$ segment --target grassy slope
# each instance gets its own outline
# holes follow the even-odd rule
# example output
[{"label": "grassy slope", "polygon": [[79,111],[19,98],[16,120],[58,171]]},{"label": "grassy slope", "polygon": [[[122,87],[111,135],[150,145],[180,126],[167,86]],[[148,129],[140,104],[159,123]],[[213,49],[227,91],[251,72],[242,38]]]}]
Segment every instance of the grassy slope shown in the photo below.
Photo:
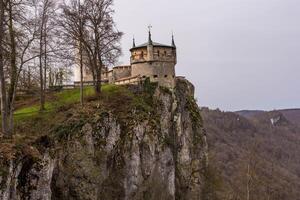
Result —
[{"label": "grassy slope", "polygon": [[[52,94],[54,97],[47,101],[45,105],[46,110],[42,112],[39,111],[39,103],[31,104],[27,106],[25,105],[15,111],[14,115],[15,121],[15,132],[12,139],[4,139],[0,140],[0,157],[12,157],[10,156],[16,152],[12,149],[17,149],[14,147],[23,146],[31,143],[37,138],[41,135],[44,135],[49,133],[55,124],[60,123],[64,121],[66,117],[62,114],[64,109],[69,108],[73,106],[76,107],[81,108],[79,104],[80,100],[80,88],[70,90],[66,90]],[[84,89],[84,96],[86,101],[89,97],[94,96],[94,90],[91,86]],[[103,91],[109,90],[114,86],[108,85],[103,86]]]},{"label": "grassy slope", "polygon": [[[54,95],[56,100],[50,102],[46,102],[45,106],[46,110],[45,112],[52,112],[59,107],[64,105],[78,103],[80,99],[80,92],[79,87],[78,89],[66,90],[59,92]],[[15,111],[14,115],[16,120],[21,120],[41,114],[43,114],[39,112],[39,104],[35,104],[37,105],[27,106],[29,107],[24,107]],[[87,97],[92,96],[94,93],[93,87],[89,87],[84,89],[84,96]],[[104,86],[104,88],[111,87],[109,86]]]},{"label": "grassy slope", "polygon": [[[80,120],[87,120],[94,117],[96,113],[103,113],[112,112],[122,121],[134,117],[141,120],[148,115],[152,108],[152,99],[151,86],[142,93],[133,91],[123,86],[111,85],[103,85],[102,90],[102,94],[99,96],[95,96],[93,88],[91,87],[85,89],[85,102],[84,107],[81,107],[79,103],[80,96],[79,89],[67,90],[53,94],[56,97],[46,103],[46,111],[42,112],[39,112],[39,103],[28,106],[25,106],[15,111],[15,132],[12,139],[4,139],[0,140],[0,159],[14,157],[18,152],[25,155],[24,149],[32,149],[28,147],[33,145],[38,138],[45,135],[51,135],[52,131],[59,129],[61,133],[65,129],[69,129],[65,132],[70,132],[70,124],[80,124]],[[135,114],[130,113],[135,109]]]}]

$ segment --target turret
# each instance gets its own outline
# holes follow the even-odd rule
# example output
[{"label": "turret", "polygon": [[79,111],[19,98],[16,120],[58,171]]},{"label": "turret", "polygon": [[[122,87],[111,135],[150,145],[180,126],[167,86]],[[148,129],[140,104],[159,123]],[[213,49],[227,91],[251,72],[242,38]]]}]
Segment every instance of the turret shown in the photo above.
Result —
[{"label": "turret", "polygon": [[176,75],[175,72],[175,66],[177,62],[176,53],[176,47],[173,34],[172,37],[171,45],[167,45],[155,42],[152,39],[151,31],[149,27],[148,40],[145,44],[137,45],[136,46],[134,42],[133,48],[130,49],[131,53],[131,65],[132,69],[131,73],[132,77],[139,76],[143,78],[149,77],[151,82],[158,82],[160,86],[165,86],[170,88],[174,87],[174,79]]}]

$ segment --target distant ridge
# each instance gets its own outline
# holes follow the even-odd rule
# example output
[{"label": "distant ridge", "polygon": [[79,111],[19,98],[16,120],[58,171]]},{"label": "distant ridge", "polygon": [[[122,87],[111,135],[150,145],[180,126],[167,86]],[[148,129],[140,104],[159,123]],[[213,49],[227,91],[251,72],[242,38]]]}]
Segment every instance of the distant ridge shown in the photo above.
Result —
[{"label": "distant ridge", "polygon": [[257,188],[253,187],[252,195],[252,199],[259,200],[265,199],[280,200],[300,200],[300,172],[299,168],[300,164],[300,109],[287,109],[270,111],[252,110],[245,110],[234,112],[226,112],[219,110],[211,110],[207,108],[202,108],[201,111],[205,127],[210,154],[216,162],[216,167],[220,172],[224,184],[228,187],[225,191],[225,197],[220,199],[226,199],[230,194],[235,199],[245,199],[239,195],[245,195],[246,188],[244,184],[247,180],[248,167],[252,165],[253,173],[257,175],[253,180],[253,185],[257,185]]},{"label": "distant ridge", "polygon": [[266,112],[262,110],[242,110],[240,111],[236,111],[235,113],[247,118],[251,118],[257,115]]},{"label": "distant ridge", "polygon": [[235,113],[249,119],[251,118],[255,118],[262,114],[265,114],[274,112],[278,112],[284,115],[285,118],[294,124],[300,126],[300,108],[295,108],[293,109],[283,109],[271,111],[255,110],[246,110],[236,111]]}]

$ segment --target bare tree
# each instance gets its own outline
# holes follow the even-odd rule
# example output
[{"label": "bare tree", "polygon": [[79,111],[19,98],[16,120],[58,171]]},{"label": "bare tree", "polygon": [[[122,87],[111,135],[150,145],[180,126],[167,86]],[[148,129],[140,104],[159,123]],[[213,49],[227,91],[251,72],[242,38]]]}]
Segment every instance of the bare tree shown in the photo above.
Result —
[{"label": "bare tree", "polygon": [[114,21],[112,16],[114,12],[112,8],[113,0],[86,0],[86,14],[88,21],[88,29],[91,30],[89,35],[85,36],[86,40],[84,41],[85,49],[90,57],[92,61],[90,66],[91,70],[94,75],[95,89],[96,93],[101,93],[101,77],[103,66],[114,63],[118,57],[121,53],[119,43],[123,33],[116,30]]},{"label": "bare tree", "polygon": [[42,62],[44,50],[43,47],[44,37],[46,37],[45,34],[45,29],[47,17],[47,13],[49,9],[50,5],[50,0],[45,0],[42,2],[42,7],[40,17],[40,25],[39,30],[40,28],[39,43],[39,66],[40,84],[40,109],[41,111],[45,110],[45,89],[44,84],[43,67],[43,62]]},{"label": "bare tree", "polygon": [[[72,45],[79,53],[79,60],[81,79],[81,104],[83,104],[83,70],[84,64],[92,73],[96,92],[100,94],[101,88],[101,75],[103,66],[114,63],[121,53],[119,44],[122,33],[116,29],[112,16],[114,12],[112,8],[113,0],[87,0],[82,4],[77,0],[72,0],[68,2],[68,6],[64,7],[62,14],[64,17],[61,24],[64,29],[64,34],[69,41],[61,39],[53,36],[52,32],[59,33],[54,31],[57,21],[51,16],[56,16],[55,3],[53,0],[0,0],[0,86],[2,131],[6,136],[11,136],[13,132],[14,124],[13,116],[16,93],[19,86],[24,87],[27,79],[28,87],[33,83],[39,83],[40,103],[40,110],[45,110],[45,93],[48,74],[49,85],[57,83],[61,84],[68,74],[67,68],[59,65],[57,60],[64,56],[71,60],[72,49],[62,49],[67,45]],[[38,60],[38,66],[34,65],[37,58]],[[31,14],[34,9],[35,14]]]},{"label": "bare tree", "polygon": [[2,130],[3,134],[7,135],[8,133],[7,115],[7,111],[6,92],[6,88],[4,72],[4,53],[3,49],[4,33],[4,1],[2,0],[0,0],[0,86],[1,106],[1,114]]},{"label": "bare tree", "polygon": [[67,38],[72,38],[74,42],[72,45],[77,49],[79,57],[80,74],[81,84],[81,103],[83,100],[83,67],[87,67],[92,74],[96,93],[101,93],[101,77],[103,66],[113,64],[117,59],[121,53],[121,49],[119,45],[122,33],[116,30],[112,15],[114,12],[112,8],[113,0],[87,0],[81,5],[79,0],[74,0],[66,4],[63,5],[63,16],[60,24],[65,30]]},{"label": "bare tree", "polygon": [[51,47],[50,52],[48,49],[49,44],[51,39],[52,39],[53,35],[51,35],[51,31],[56,27],[55,20],[56,22],[56,6],[55,1],[51,0],[44,0],[39,2],[40,11],[39,14],[40,19],[39,28],[39,33],[40,31],[39,38],[39,68],[40,90],[40,109],[41,111],[45,110],[45,93],[47,85],[46,86],[47,80],[47,69],[49,68],[48,63],[48,59],[50,55],[50,53],[55,53],[53,52],[58,51],[60,50],[55,48],[57,48],[57,46]]},{"label": "bare tree", "polygon": [[83,43],[84,37],[83,39],[84,26],[84,22],[83,11],[80,0],[78,0],[78,10],[79,16],[78,14],[79,21],[78,25],[79,37],[79,55],[80,65],[79,63],[80,71],[80,102],[82,107],[83,105]]},{"label": "bare tree", "polygon": [[14,128],[14,123],[13,116],[15,99],[20,75],[25,65],[39,56],[30,51],[34,41],[37,39],[37,20],[36,16],[28,15],[27,11],[31,10],[32,2],[22,1],[16,3],[12,0],[8,0],[8,13],[9,19],[8,28],[10,39],[10,85],[8,91],[8,102],[9,124],[9,131],[11,135]]},{"label": "bare tree", "polygon": [[[16,92],[20,75],[24,65],[36,57],[29,53],[30,48],[32,44],[36,37],[36,28],[35,19],[30,17],[26,14],[28,11],[29,3],[21,1],[16,2],[12,0],[6,0],[6,6],[4,12],[6,11],[7,23],[6,22],[7,30],[7,34],[5,33],[3,34],[7,36],[5,42],[0,46],[6,46],[7,55],[6,58],[8,60],[7,64],[8,74],[7,73],[8,81],[8,86],[3,88],[2,94],[6,96],[6,100],[2,103],[6,106],[3,122],[6,130],[6,135],[11,136],[13,131],[14,125],[13,115]],[[4,73],[4,86],[6,83],[6,77]]]},{"label": "bare tree", "polygon": [[[83,51],[83,45],[86,20],[85,15],[85,7],[81,4],[80,0],[72,0],[68,4],[64,4],[63,7],[62,18],[59,24],[63,27],[64,33],[65,42],[69,44],[75,51],[78,51],[79,62],[80,74],[80,101],[82,106],[83,104]],[[69,42],[71,37],[74,40],[71,42]]]}]

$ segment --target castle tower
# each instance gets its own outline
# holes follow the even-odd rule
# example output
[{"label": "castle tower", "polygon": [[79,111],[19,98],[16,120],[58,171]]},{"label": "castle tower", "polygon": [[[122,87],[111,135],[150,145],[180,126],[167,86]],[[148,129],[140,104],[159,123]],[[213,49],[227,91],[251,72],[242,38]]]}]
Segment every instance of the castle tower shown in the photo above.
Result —
[{"label": "castle tower", "polygon": [[176,47],[173,35],[172,36],[172,41],[171,45],[166,45],[155,42],[152,41],[151,31],[149,29],[148,42],[137,46],[134,44],[130,50],[131,54],[131,61],[132,73],[131,71],[132,76],[140,76],[144,78],[149,77],[151,82],[158,82],[159,85],[167,87],[172,88],[174,87],[175,71],[175,66],[177,62]]}]

